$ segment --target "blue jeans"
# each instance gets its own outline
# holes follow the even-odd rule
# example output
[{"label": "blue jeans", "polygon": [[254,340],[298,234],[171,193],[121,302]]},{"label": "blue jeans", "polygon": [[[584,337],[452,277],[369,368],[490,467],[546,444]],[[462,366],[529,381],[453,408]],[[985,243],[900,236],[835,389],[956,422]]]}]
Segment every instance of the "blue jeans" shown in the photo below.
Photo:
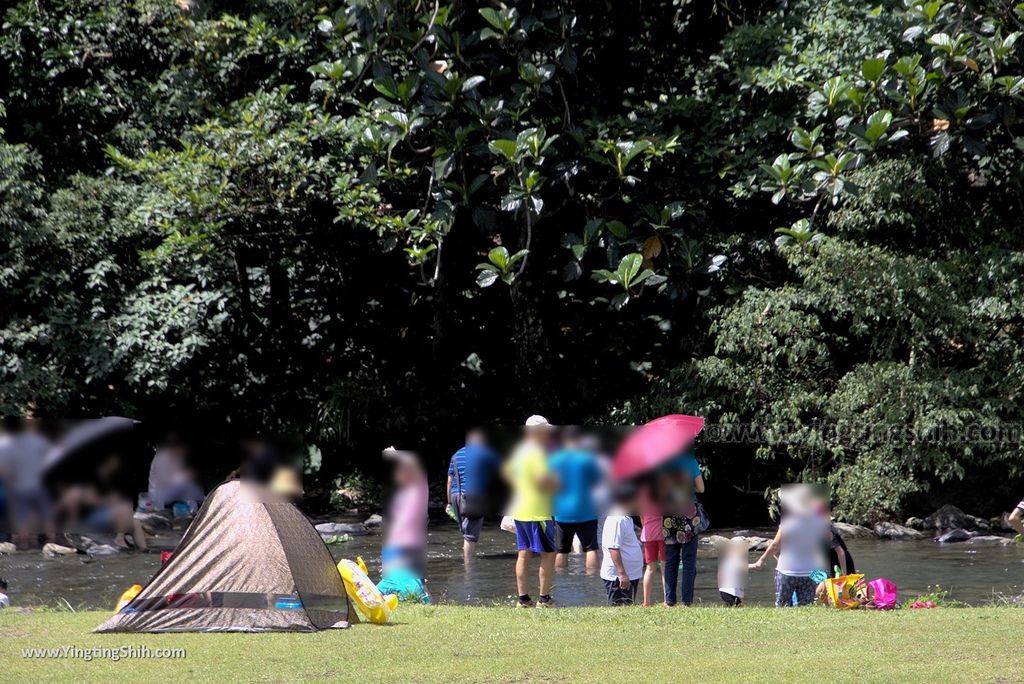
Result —
[{"label": "blue jeans", "polygon": [[698,544],[698,537],[694,536],[690,541],[684,544],[674,543],[666,544],[666,560],[664,572],[665,588],[665,602],[669,605],[675,605],[677,601],[676,587],[680,564],[682,560],[683,568],[681,586],[681,597],[683,605],[691,605],[693,601],[694,589],[696,574],[696,563]]}]

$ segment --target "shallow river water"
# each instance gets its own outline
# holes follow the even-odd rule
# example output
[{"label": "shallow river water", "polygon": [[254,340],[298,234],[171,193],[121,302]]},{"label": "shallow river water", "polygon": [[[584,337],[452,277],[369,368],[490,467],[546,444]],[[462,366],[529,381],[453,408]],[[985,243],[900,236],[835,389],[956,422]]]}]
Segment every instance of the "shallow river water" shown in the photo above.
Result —
[{"label": "shallow river water", "polygon": [[[935,584],[951,591],[951,597],[976,606],[1024,593],[1024,546],[1000,547],[960,544],[940,545],[932,541],[885,541],[873,539],[846,539],[858,569],[870,578],[883,576],[898,584],[901,598],[922,593]],[[144,584],[159,567],[159,552],[87,559],[84,555],[46,560],[36,551],[0,556],[0,577],[8,578],[10,596],[15,605],[71,606],[77,609],[112,609],[122,591],[135,582]],[[515,536],[500,530],[496,522],[486,525],[478,547],[479,555],[468,568],[463,563],[460,536],[453,522],[432,520],[428,553],[428,586],[436,602],[493,605],[511,602],[514,591]],[[602,605],[606,598],[600,578],[585,573],[581,556],[571,556],[569,568],[557,576],[553,597],[562,605]],[[380,536],[373,535],[330,547],[335,558],[363,556],[373,577],[378,577]],[[701,603],[719,604],[716,580],[716,559],[699,559],[695,599]],[[770,564],[765,570],[752,574],[747,589],[747,604],[770,604],[773,599],[773,571]],[[181,532],[154,539],[154,549],[172,548]],[[732,530],[711,530],[716,534],[731,536]],[[756,533],[769,538],[773,531],[761,530]]]}]

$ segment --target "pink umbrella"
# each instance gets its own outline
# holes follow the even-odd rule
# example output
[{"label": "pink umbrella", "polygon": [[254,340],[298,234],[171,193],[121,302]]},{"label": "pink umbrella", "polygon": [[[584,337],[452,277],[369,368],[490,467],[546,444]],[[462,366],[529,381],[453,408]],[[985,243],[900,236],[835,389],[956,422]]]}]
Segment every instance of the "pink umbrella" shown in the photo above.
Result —
[{"label": "pink umbrella", "polygon": [[658,418],[638,428],[624,440],[617,453],[612,466],[613,475],[620,479],[632,478],[650,471],[666,463],[690,447],[704,426],[704,418],[679,414],[674,414]]}]

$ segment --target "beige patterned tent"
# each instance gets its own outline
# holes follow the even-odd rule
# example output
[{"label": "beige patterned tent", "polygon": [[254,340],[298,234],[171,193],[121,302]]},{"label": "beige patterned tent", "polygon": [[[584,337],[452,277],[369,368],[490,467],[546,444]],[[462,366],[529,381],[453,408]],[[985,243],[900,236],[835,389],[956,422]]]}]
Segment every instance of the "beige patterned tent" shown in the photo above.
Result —
[{"label": "beige patterned tent", "polygon": [[294,505],[268,490],[248,482],[230,481],[211,492],[171,558],[132,602],[97,628],[96,632],[227,632],[306,631],[346,627],[354,618],[341,577],[328,549],[312,525]]}]

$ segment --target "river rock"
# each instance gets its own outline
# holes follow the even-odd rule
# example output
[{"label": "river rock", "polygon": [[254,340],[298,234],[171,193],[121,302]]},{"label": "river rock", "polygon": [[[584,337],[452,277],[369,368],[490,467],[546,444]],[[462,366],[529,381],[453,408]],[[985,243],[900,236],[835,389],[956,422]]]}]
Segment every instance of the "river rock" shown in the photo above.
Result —
[{"label": "river rock", "polygon": [[335,535],[325,535],[321,534],[321,537],[325,544],[330,545],[345,543],[351,541],[353,537],[349,534]]},{"label": "river rock", "polygon": [[747,536],[745,538],[748,544],[748,549],[751,551],[764,551],[772,541],[767,538],[756,536]]},{"label": "river rock", "polygon": [[44,557],[53,558],[72,555],[75,555],[79,552],[75,548],[52,543],[47,543],[42,548],[41,552]]},{"label": "river rock", "polygon": [[[90,550],[95,547],[100,546],[108,546],[118,550],[114,543],[114,536],[90,532],[88,535],[66,531],[63,535],[63,544],[74,548],[79,552],[93,555]],[[102,551],[95,555],[105,555]]]},{"label": "river rock", "polygon": [[101,556],[116,555],[121,553],[122,549],[112,545],[104,544],[98,544],[90,547],[86,552],[90,557]]},{"label": "river rock", "polygon": [[8,542],[2,542],[0,545],[0,555],[6,555],[13,554],[17,550],[15,544]]},{"label": "river rock", "polygon": [[371,530],[375,530],[381,528],[383,524],[383,519],[381,515],[377,514],[373,514],[362,523],[367,529]]},{"label": "river rock", "polygon": [[965,515],[966,521],[966,529],[978,531],[990,531],[990,525],[988,521],[979,517],[971,515]]},{"label": "river rock", "polygon": [[969,539],[966,543],[971,544],[988,545],[1011,546],[1015,544],[1014,539],[995,535],[980,535]]},{"label": "river rock", "polygon": [[743,537],[745,538],[755,536],[755,532],[753,530],[745,529],[735,530],[733,534],[734,537]]},{"label": "river rock", "polygon": [[964,542],[972,538],[974,535],[966,530],[962,529],[953,529],[935,538],[935,541],[942,544],[951,543]]},{"label": "river rock", "polygon": [[872,530],[862,526],[839,522],[834,522],[833,526],[840,534],[844,539],[855,538],[868,538],[875,537],[876,533]]},{"label": "river rock", "polygon": [[915,530],[921,530],[924,526],[924,522],[921,518],[917,517],[911,517],[906,520],[904,524],[905,526]]},{"label": "river rock", "polygon": [[1008,515],[1004,513],[1002,516],[991,518],[989,522],[990,524],[990,530],[995,531],[1001,531],[1012,532],[1016,530],[1009,524]]},{"label": "river rock", "polygon": [[719,547],[712,545],[699,547],[697,553],[697,558],[700,560],[708,560],[717,559],[719,556]]},{"label": "river rock", "polygon": [[718,548],[729,543],[729,539],[720,535],[705,535],[699,537],[699,544]]},{"label": "river rock", "polygon": [[924,520],[924,528],[932,530],[944,530],[967,529],[971,526],[971,522],[966,514],[961,510],[955,506],[949,505],[944,505]]},{"label": "river rock", "polygon": [[910,527],[889,522],[884,522],[875,525],[874,530],[877,535],[883,539],[898,540],[909,540],[922,539],[926,536],[922,533]]},{"label": "river rock", "polygon": [[369,534],[369,531],[363,523],[339,523],[330,522],[318,524],[314,527],[322,536],[327,535],[338,535],[365,536]]},{"label": "river rock", "polygon": [[172,520],[171,515],[162,513],[155,511],[135,511],[135,519],[145,525],[149,525],[152,527],[158,527],[162,529],[170,529]]},{"label": "river rock", "polygon": [[168,516],[155,512],[135,512],[134,517],[142,526],[148,530],[166,530],[171,528],[172,524],[172,519]]}]

